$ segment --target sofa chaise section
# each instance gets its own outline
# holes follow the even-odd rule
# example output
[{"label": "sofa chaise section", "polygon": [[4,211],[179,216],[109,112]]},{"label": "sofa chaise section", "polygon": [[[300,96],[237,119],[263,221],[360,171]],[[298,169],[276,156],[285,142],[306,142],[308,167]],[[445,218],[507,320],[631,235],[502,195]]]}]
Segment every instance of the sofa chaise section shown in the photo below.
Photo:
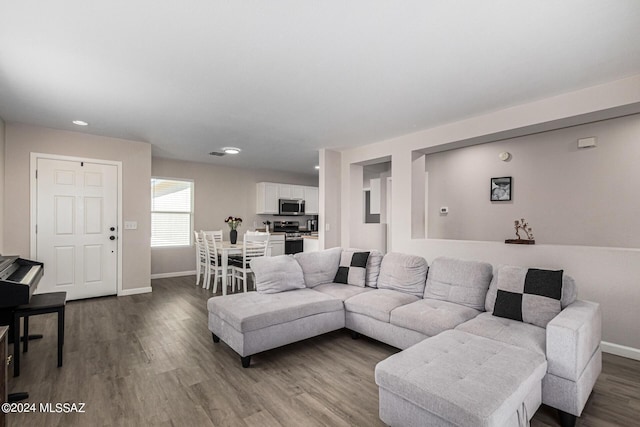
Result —
[{"label": "sofa chaise section", "polygon": [[240,355],[243,367],[249,367],[251,355],[343,328],[345,323],[343,301],[310,289],[299,289],[279,293],[265,294],[254,292],[236,294],[210,298],[207,303],[209,314],[208,325],[215,343],[222,340]]},{"label": "sofa chaise section", "polygon": [[541,381],[546,371],[547,363],[542,354],[459,331],[450,330],[423,341],[377,364],[375,371],[375,380],[380,389],[380,418],[387,424],[393,426],[426,426],[491,427],[525,426],[541,404]]}]

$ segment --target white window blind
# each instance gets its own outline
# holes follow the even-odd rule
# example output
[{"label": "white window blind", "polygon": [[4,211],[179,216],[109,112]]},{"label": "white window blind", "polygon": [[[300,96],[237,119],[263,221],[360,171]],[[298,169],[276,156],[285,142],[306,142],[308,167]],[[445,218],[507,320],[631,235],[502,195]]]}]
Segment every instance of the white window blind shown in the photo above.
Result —
[{"label": "white window blind", "polygon": [[151,178],[151,219],[152,223],[151,242],[151,247],[176,246],[186,246],[191,244],[191,233],[193,221],[193,181]]}]

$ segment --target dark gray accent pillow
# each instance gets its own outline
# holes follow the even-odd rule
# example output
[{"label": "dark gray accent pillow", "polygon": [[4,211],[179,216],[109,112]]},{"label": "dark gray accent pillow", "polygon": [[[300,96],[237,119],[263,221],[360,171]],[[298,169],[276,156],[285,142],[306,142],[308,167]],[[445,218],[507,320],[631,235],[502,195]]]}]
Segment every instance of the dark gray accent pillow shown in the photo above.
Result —
[{"label": "dark gray accent pillow", "polygon": [[369,257],[370,252],[359,252],[348,250],[343,250],[338,270],[334,279],[334,283],[340,283],[363,287],[365,286],[367,261]]},{"label": "dark gray accent pillow", "polygon": [[561,310],[561,304],[563,280],[563,270],[556,270],[528,269],[521,267],[504,266],[499,269],[497,280],[497,293],[493,312],[494,316],[506,318],[532,324],[544,328]]}]

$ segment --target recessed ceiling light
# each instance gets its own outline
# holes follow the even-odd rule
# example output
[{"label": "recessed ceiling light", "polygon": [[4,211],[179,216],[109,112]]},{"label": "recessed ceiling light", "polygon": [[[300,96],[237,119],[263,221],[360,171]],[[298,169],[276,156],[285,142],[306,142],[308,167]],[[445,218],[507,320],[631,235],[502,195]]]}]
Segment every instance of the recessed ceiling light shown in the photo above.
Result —
[{"label": "recessed ceiling light", "polygon": [[79,126],[88,126],[88,122],[87,122],[80,120],[73,120],[72,123]]},{"label": "recessed ceiling light", "polygon": [[317,164],[315,167],[316,170],[319,170],[320,168],[319,164],[318,166]]},{"label": "recessed ceiling light", "polygon": [[224,153],[229,154],[237,154],[241,152],[241,150],[240,148],[232,147],[223,147],[222,149]]}]

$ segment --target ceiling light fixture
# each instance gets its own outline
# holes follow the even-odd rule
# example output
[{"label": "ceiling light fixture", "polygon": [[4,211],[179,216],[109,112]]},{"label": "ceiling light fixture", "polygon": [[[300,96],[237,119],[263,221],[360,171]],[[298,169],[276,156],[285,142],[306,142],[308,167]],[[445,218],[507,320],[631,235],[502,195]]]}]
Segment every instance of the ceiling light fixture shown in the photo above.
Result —
[{"label": "ceiling light fixture", "polygon": [[237,154],[241,152],[241,150],[240,148],[232,147],[223,147],[222,149],[224,153],[229,154]]},{"label": "ceiling light fixture", "polygon": [[80,120],[73,120],[72,123],[79,126],[88,126],[88,122]]}]

